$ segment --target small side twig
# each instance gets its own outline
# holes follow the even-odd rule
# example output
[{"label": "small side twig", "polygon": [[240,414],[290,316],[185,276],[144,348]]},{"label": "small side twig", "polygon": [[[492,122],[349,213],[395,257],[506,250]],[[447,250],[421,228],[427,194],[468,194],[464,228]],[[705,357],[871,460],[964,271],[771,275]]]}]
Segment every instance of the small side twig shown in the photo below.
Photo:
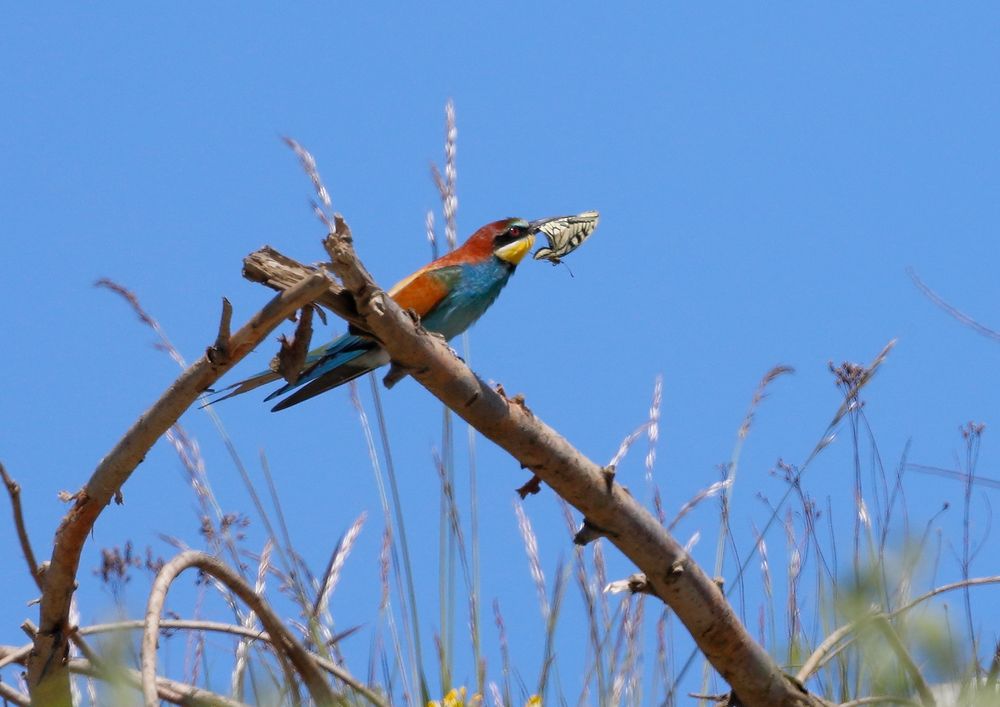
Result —
[{"label": "small side twig", "polygon": [[214,349],[223,352],[228,352],[229,343],[231,336],[231,325],[233,310],[232,306],[227,298],[223,298],[222,304],[222,308],[218,333]]},{"label": "small side twig", "polygon": [[306,307],[301,310],[295,332],[290,340],[283,335],[279,338],[280,348],[275,365],[275,369],[289,384],[295,384],[298,380],[305,364],[313,331],[312,325],[313,307]]},{"label": "small side twig", "polygon": [[516,491],[521,499],[525,499],[529,495],[538,494],[541,490],[541,478],[537,475],[533,474],[530,480],[516,489]]},{"label": "small side twig", "polygon": [[627,578],[610,582],[603,587],[603,592],[615,594],[627,591],[633,594],[645,594],[656,595],[648,581],[645,574],[641,573],[634,573]]},{"label": "small side twig", "polygon": [[10,497],[15,526],[18,537],[24,557],[28,565],[29,572],[40,590],[42,588],[41,575],[27,532],[20,499],[21,486],[10,476],[1,461],[0,463],[0,475]]}]

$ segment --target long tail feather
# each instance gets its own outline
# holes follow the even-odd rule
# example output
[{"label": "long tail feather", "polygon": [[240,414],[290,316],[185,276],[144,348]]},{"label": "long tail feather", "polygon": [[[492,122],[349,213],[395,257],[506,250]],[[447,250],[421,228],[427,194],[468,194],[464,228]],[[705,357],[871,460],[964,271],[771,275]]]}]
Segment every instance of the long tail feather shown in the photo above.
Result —
[{"label": "long tail feather", "polygon": [[[310,352],[306,359],[306,364],[295,383],[287,383],[268,395],[265,401],[279,397],[293,390],[297,391],[278,403],[272,410],[282,410],[349,381],[388,362],[388,355],[371,339],[356,335],[346,334]],[[248,392],[266,384],[281,380],[281,375],[274,371],[265,371],[217,391],[218,396],[206,402],[206,406]]]},{"label": "long tail feather", "polygon": [[[343,364],[334,371],[311,381],[303,386],[271,408],[272,412],[283,410],[350,381],[374,369],[368,365],[355,366],[348,364]],[[272,399],[281,393],[277,391],[266,398]]]},{"label": "long tail feather", "polygon": [[202,408],[250,391],[262,386],[281,379],[280,375],[274,371],[268,370],[255,375],[226,387],[221,390],[214,392],[219,396],[207,401],[201,406]]}]

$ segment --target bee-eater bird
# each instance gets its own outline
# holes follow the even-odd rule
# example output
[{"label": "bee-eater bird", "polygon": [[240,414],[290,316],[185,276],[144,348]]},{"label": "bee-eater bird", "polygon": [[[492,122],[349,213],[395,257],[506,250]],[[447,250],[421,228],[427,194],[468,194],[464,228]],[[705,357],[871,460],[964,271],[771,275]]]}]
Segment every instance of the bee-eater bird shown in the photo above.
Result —
[{"label": "bee-eater bird", "polygon": [[[465,331],[492,305],[520,262],[532,247],[536,233],[549,219],[528,222],[518,218],[509,218],[488,224],[479,229],[460,247],[427,265],[394,286],[388,293],[400,307],[418,314],[424,328],[449,340]],[[389,355],[376,341],[361,335],[346,333],[307,354],[304,367],[298,379],[274,391],[264,400],[270,400],[291,391],[296,391],[276,404],[271,410],[282,410],[347,382],[390,362]],[[214,402],[243,393],[281,378],[277,372],[269,370],[237,383],[222,391],[228,393]]]}]

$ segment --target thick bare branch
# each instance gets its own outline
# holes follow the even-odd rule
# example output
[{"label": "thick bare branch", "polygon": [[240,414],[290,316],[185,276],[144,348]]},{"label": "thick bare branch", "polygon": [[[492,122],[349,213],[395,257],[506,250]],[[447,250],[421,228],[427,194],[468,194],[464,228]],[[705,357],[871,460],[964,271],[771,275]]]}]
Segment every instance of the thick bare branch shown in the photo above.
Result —
[{"label": "thick bare branch", "polygon": [[69,635],[68,616],[82,549],[98,517],[145,456],[156,440],[170,428],[198,396],[230,369],[286,318],[324,293],[332,282],[322,272],[310,272],[292,287],[275,297],[246,324],[225,342],[219,341],[181,375],[151,408],[138,419],[100,463],[83,489],[76,494],[73,507],[62,521],[56,533],[51,561],[44,576],[40,613],[40,629],[35,637],[33,651],[28,662],[28,682],[34,703],[55,707],[70,706],[69,674],[66,667]]},{"label": "thick bare branch", "polygon": [[243,601],[258,617],[271,638],[271,644],[288,658],[304,681],[314,701],[320,705],[329,705],[334,703],[333,692],[310,655],[288,629],[266,601],[255,592],[253,588],[236,573],[218,559],[197,551],[186,551],[166,563],[157,575],[148,599],[141,649],[142,690],[147,707],[157,707],[159,698],[156,687],[156,655],[161,616],[168,589],[177,576],[186,569],[195,567],[218,580]]},{"label": "thick bare branch", "polygon": [[[298,283],[306,273],[316,272],[315,268],[307,267],[273,249],[269,246],[265,246],[246,257],[243,264],[243,276],[249,280],[259,283],[280,292]],[[346,321],[363,329],[364,323],[358,314],[352,296],[338,284],[331,284],[327,292],[316,298],[316,303],[330,310]]]},{"label": "thick bare branch", "polygon": [[[476,376],[438,337],[429,336],[378,287],[354,254],[349,228],[338,214],[334,231],[323,243],[331,257],[331,267],[353,299],[363,327],[383,344],[395,364],[408,372],[462,418],[509,453],[581,512],[588,521],[604,530],[608,538],[645,573],[654,593],[671,607],[691,633],[701,650],[746,705],[815,705],[824,704],[783,673],[766,652],[747,633],[717,587],[654,517],[618,484],[610,484],[600,468],[524,407],[509,400]],[[307,275],[311,270],[269,249],[269,258],[281,261],[281,276],[288,282]],[[249,278],[274,286],[279,279],[266,268]],[[258,251],[247,259],[261,264]]]}]

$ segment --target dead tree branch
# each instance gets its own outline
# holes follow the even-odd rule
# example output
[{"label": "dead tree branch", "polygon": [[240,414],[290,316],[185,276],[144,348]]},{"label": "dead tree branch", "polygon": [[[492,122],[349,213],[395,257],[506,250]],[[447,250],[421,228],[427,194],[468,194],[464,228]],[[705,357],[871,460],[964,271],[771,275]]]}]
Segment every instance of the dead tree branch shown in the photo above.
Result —
[{"label": "dead tree branch", "polygon": [[29,567],[29,571],[39,588],[42,589],[41,573],[27,533],[20,497],[21,486],[14,479],[10,477],[3,464],[0,462],[0,477],[5,485],[11,501],[15,527],[24,557]]},{"label": "dead tree branch", "polygon": [[71,701],[67,663],[70,629],[68,616],[82,549],[99,515],[127,480],[157,439],[168,430],[201,394],[248,353],[281,322],[326,292],[332,283],[324,273],[307,272],[300,281],[273,299],[230,338],[223,336],[229,317],[224,316],[217,342],[196,362],[182,373],[154,405],[140,417],[100,463],[82,490],[76,494],[73,507],[62,521],[56,533],[51,561],[44,576],[40,612],[40,628],[34,639],[34,647],[28,661],[28,682],[34,704],[56,707],[68,707]]},{"label": "dead tree branch", "polygon": [[[249,280],[262,284],[276,291],[281,292],[298,283],[305,273],[317,272],[316,268],[307,267],[273,249],[269,246],[265,246],[244,258],[243,276]],[[315,299],[315,303],[328,309],[355,327],[364,329],[364,321],[358,314],[353,297],[338,284],[332,283],[326,292]]]},{"label": "dead tree branch", "polygon": [[261,623],[268,632],[275,650],[285,654],[304,681],[314,701],[320,705],[329,705],[334,703],[334,695],[315,662],[266,601],[256,593],[252,587],[220,560],[201,552],[187,550],[166,563],[157,575],[148,599],[141,649],[142,690],[147,707],[157,707],[159,699],[156,687],[156,659],[159,625],[168,589],[177,576],[186,569],[195,567],[218,580],[243,601],[259,618]]},{"label": "dead tree branch", "polygon": [[[750,637],[716,585],[710,579],[657,520],[618,484],[609,484],[600,467],[577,450],[559,434],[520,405],[512,404],[478,377],[437,337],[429,336],[380,289],[354,254],[350,230],[338,214],[332,232],[324,243],[331,259],[331,269],[345,285],[334,294],[353,298],[353,310],[363,329],[369,332],[387,349],[394,364],[409,373],[457,414],[531,470],[578,510],[645,573],[654,594],[666,603],[685,624],[701,650],[746,705],[819,705],[825,703],[808,693],[798,682],[784,674],[762,647]],[[272,287],[307,276],[311,270],[270,249],[252,254],[245,260],[244,276]],[[274,271],[266,265],[266,260],[281,261],[280,271]]]}]

